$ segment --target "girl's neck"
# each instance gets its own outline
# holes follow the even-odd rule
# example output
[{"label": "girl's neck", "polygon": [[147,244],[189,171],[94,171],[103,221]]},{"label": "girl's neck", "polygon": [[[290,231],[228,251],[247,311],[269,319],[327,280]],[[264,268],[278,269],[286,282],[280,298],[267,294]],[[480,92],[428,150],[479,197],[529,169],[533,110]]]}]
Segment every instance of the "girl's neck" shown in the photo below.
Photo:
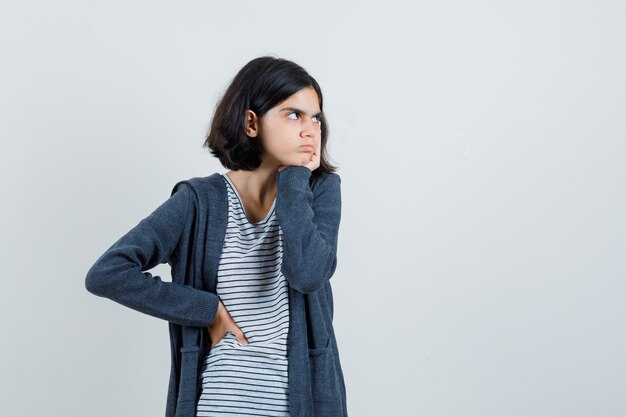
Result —
[{"label": "girl's neck", "polygon": [[242,199],[244,199],[260,206],[268,206],[272,204],[276,196],[277,191],[276,182],[276,176],[277,168],[270,169],[261,166],[253,171],[240,170],[234,171],[228,171],[227,174],[236,187]]}]

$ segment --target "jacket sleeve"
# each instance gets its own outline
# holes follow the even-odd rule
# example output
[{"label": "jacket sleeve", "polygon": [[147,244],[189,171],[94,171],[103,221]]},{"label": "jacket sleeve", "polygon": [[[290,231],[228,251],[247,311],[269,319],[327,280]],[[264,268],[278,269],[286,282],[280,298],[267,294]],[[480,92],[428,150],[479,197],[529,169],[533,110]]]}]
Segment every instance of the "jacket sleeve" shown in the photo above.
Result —
[{"label": "jacket sleeve", "polygon": [[288,166],[277,173],[277,192],[276,213],[283,236],[283,257],[281,271],[292,287],[301,293],[310,293],[321,289],[333,275],[337,265],[337,243],[341,212],[340,176],[334,173],[326,176],[318,186],[315,197],[309,183],[309,179],[312,174],[311,170],[304,166]]},{"label": "jacket sleeve", "polygon": [[192,210],[192,191],[185,185],[181,187],[147,217],[142,220],[101,255],[87,273],[85,280],[85,288],[93,294],[110,299],[130,308],[164,320],[186,326],[208,326],[213,323],[220,298],[216,294],[173,282],[163,282],[160,277],[145,271],[168,261],[174,252],[190,218]]}]

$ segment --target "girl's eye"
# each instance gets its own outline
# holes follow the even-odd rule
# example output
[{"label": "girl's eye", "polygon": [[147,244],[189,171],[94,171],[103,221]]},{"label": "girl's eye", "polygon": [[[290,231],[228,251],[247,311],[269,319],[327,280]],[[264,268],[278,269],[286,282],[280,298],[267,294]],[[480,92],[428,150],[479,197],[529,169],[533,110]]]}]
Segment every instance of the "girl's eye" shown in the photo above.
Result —
[{"label": "girl's eye", "polygon": [[[321,119],[321,116],[314,116],[315,120],[316,118],[316,123],[320,123]],[[296,112],[292,112],[288,114],[289,115],[287,116],[296,115],[296,119],[298,116],[298,113]],[[295,119],[290,117],[293,120],[297,120]]]}]

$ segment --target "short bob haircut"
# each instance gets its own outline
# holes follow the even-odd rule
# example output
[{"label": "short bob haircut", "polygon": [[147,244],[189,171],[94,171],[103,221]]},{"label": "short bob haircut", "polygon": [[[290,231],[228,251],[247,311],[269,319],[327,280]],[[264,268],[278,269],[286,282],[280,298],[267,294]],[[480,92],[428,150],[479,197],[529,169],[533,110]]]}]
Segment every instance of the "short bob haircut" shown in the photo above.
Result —
[{"label": "short bob haircut", "polygon": [[[306,72],[304,68],[289,60],[267,56],[252,59],[238,72],[216,106],[211,125],[203,145],[210,150],[211,154],[218,158],[224,167],[233,170],[245,170],[252,171],[260,166],[262,149],[258,141],[250,139],[245,133],[245,111],[251,109],[260,119],[269,110],[303,88],[312,86],[318,94],[320,109],[323,113],[323,96],[320,87],[315,79]],[[323,173],[328,174],[335,172],[337,168],[328,162],[326,152],[326,144],[329,131],[325,116],[320,118],[321,128],[320,166],[312,172],[311,180]]]}]

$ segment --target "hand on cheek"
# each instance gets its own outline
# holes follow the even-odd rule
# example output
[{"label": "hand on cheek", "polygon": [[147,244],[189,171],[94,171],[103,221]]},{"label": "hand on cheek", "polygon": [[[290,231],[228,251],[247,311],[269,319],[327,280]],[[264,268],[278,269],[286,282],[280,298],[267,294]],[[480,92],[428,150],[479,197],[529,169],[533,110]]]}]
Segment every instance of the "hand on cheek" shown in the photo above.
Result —
[{"label": "hand on cheek", "polygon": [[307,156],[304,161],[304,165],[312,171],[316,169],[320,166],[320,162],[319,153],[320,153],[318,144],[316,145],[314,153],[306,154]]},{"label": "hand on cheek", "polygon": [[290,165],[297,166],[305,166],[312,171],[316,169],[320,166],[319,147],[316,147],[314,154],[310,152],[306,153],[299,157],[300,159],[299,163],[296,163],[284,165],[279,165],[278,172]]}]

